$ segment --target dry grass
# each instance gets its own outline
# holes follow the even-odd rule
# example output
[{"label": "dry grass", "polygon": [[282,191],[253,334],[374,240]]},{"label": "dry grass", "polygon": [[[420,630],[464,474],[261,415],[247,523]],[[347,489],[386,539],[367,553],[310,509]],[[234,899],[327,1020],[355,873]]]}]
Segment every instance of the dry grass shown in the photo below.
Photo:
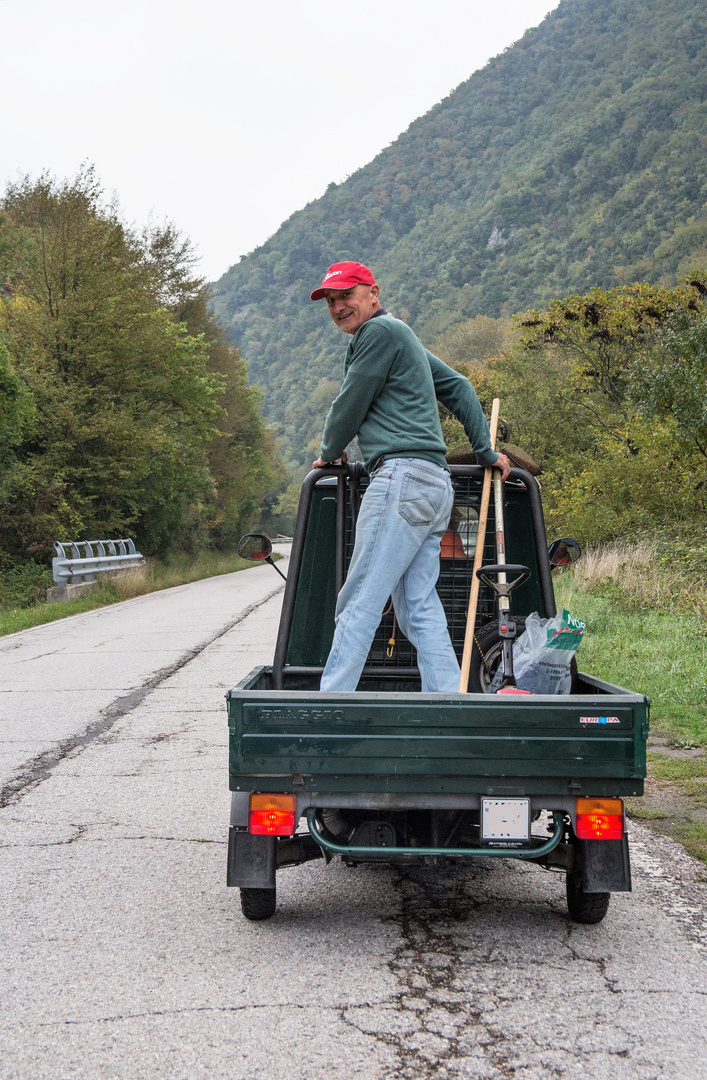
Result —
[{"label": "dry grass", "polygon": [[614,601],[625,611],[633,613],[649,610],[669,614],[696,614],[703,617],[707,616],[707,576],[704,565],[704,551],[679,542],[666,542],[658,538],[641,540],[631,544],[619,541],[584,550],[582,557],[570,572],[573,586],[581,591],[602,595]]},{"label": "dry grass", "polygon": [[110,587],[117,600],[124,600],[204,578],[233,572],[248,568],[252,564],[232,554],[206,553],[194,559],[184,556],[162,563],[155,561],[148,561],[144,566],[121,572],[110,577]]},{"label": "dry grass", "polygon": [[646,540],[635,545],[620,542],[586,549],[574,569],[574,574],[583,589],[612,578],[624,577],[631,586],[637,586],[656,558],[655,547]]}]

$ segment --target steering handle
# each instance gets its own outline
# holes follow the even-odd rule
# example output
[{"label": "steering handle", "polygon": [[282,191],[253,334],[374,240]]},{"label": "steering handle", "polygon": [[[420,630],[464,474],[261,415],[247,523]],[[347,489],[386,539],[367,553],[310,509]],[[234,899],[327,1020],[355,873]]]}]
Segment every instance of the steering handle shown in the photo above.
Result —
[{"label": "steering handle", "polygon": [[[507,595],[515,588],[527,580],[530,576],[531,571],[528,567],[518,564],[495,564],[480,567],[476,572],[478,579],[497,592],[502,591],[502,595]],[[513,581],[507,581],[505,585],[499,585],[498,581],[494,581],[487,575],[498,575],[502,573],[518,575]]]}]

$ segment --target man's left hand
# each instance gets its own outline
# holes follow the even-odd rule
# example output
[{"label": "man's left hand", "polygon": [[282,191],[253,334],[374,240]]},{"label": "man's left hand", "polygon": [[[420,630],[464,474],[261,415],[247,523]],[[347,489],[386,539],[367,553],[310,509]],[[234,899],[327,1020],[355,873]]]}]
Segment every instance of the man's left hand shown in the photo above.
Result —
[{"label": "man's left hand", "polygon": [[502,453],[498,453],[498,460],[493,467],[501,469],[501,478],[504,482],[508,478],[512,464],[508,457]]}]

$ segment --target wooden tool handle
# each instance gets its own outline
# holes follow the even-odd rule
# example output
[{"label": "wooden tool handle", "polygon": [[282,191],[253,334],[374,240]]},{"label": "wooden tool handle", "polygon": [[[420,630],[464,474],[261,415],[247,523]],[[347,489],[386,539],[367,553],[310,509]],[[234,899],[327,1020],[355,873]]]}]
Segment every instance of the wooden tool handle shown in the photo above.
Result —
[{"label": "wooden tool handle", "polygon": [[[459,692],[467,692],[480,584],[476,571],[482,565],[492,478],[492,466],[485,468],[479,515],[476,546],[468,606],[467,619],[462,659]],[[494,398],[492,405],[492,412],[489,426],[491,446],[495,449],[500,405],[500,399]]]}]

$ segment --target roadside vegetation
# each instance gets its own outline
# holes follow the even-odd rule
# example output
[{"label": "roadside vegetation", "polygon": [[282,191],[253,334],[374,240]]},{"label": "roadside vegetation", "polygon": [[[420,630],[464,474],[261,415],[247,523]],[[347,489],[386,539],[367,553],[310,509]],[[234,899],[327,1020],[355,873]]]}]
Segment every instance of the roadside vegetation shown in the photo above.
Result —
[{"label": "roadside vegetation", "polygon": [[[700,546],[707,507],[707,318],[707,274],[697,268],[673,288],[640,283],[552,300],[546,310],[534,310],[515,316],[510,327],[505,320],[497,320],[498,353],[490,353],[495,338],[483,316],[462,324],[436,341],[433,350],[470,378],[488,416],[493,396],[501,399],[501,415],[511,426],[511,441],[526,450],[542,469],[543,502],[549,532],[565,531],[587,545],[622,539],[632,544],[645,537],[665,538],[664,546],[679,537],[681,562]],[[464,441],[462,426],[447,414],[442,419],[448,446]],[[466,360],[459,358],[458,340],[467,341]]]},{"label": "roadside vegetation", "polygon": [[42,600],[48,586],[52,584],[51,574],[47,569],[37,567],[44,573],[35,575],[32,584],[25,579],[23,591],[15,595],[14,603],[9,590],[0,581],[0,635],[4,635],[142,595],[194,581],[247,569],[254,565],[234,553],[220,552],[205,552],[197,557],[175,555],[164,560],[150,559],[146,565],[102,580],[89,592],[79,598],[50,605]]},{"label": "roadside vegetation", "polygon": [[674,837],[694,856],[707,862],[707,624],[704,617],[707,598],[707,540],[680,542],[658,534],[632,544],[612,543],[589,549],[574,567],[558,572],[555,586],[558,603],[585,621],[588,627],[577,658],[581,669],[649,696],[652,700],[646,790],[644,798],[626,802],[630,815],[660,832]]}]

